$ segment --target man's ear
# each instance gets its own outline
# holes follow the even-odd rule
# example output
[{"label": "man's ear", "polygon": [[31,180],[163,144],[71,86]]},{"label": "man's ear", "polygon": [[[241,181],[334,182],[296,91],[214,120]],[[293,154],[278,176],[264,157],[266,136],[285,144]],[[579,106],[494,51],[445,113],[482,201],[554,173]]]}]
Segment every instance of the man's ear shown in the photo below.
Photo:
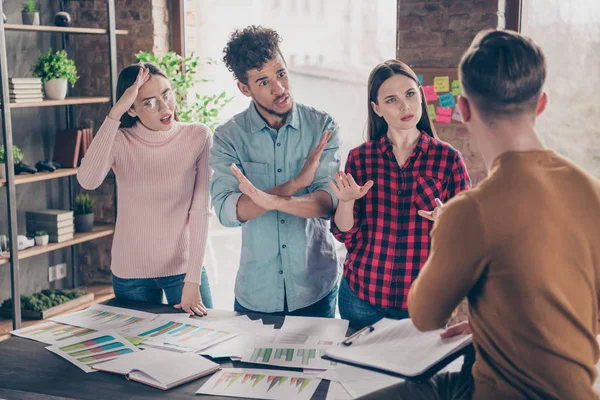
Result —
[{"label": "man's ear", "polygon": [[239,81],[237,82],[237,86],[241,93],[245,95],[247,97],[251,97],[252,95],[252,94],[249,87],[245,84]]},{"label": "man's ear", "polygon": [[536,116],[538,116],[544,112],[547,105],[548,99],[547,94],[544,92],[543,92],[538,101],[538,103],[536,109]]},{"label": "man's ear", "polygon": [[464,96],[460,95],[458,98],[458,103],[457,103],[461,116],[462,122],[465,123],[470,121],[471,119],[471,104],[468,99]]}]

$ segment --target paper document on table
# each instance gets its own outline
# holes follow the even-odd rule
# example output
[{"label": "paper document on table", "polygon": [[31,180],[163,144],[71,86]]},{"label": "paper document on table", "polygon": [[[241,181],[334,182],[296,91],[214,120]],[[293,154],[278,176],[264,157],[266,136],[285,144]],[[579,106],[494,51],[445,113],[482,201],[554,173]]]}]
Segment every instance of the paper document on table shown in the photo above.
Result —
[{"label": "paper document on table", "polygon": [[403,382],[403,379],[380,373],[360,368],[349,366],[339,366],[336,370],[339,382],[350,395],[353,398],[357,398],[387,387]]},{"label": "paper document on table", "polygon": [[126,332],[142,323],[148,322],[156,318],[156,314],[149,313],[135,310],[98,304],[95,304],[86,309],[69,314],[59,316],[50,318],[51,321],[92,329],[99,331],[113,329],[120,333]]},{"label": "paper document on table", "polygon": [[345,338],[349,322],[348,320],[329,318],[303,317],[286,316],[283,324],[275,340],[275,343],[296,344],[329,345],[336,344]]},{"label": "paper document on table", "polygon": [[443,329],[427,332],[419,332],[410,319],[400,320],[393,320],[384,318],[372,326],[370,331],[364,331],[364,334],[349,338],[344,342],[352,344],[331,347],[326,350],[326,355],[336,360],[387,371],[407,377],[417,377],[439,367],[449,358],[458,353],[472,342],[472,335],[461,335],[446,339],[439,337]]}]

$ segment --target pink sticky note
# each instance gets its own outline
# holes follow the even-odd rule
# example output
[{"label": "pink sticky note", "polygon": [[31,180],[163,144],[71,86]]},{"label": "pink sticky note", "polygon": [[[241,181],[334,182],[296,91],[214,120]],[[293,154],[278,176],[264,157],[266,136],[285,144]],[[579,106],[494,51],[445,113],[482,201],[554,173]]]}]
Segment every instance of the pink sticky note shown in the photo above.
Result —
[{"label": "pink sticky note", "polygon": [[453,109],[448,107],[437,107],[436,110],[436,115],[449,116],[453,115],[452,114]]},{"label": "pink sticky note", "polygon": [[425,99],[428,101],[433,101],[438,99],[438,96],[434,89],[434,86],[432,85],[428,85],[430,86],[423,86],[423,90],[425,95]]},{"label": "pink sticky note", "polygon": [[441,123],[451,123],[451,116],[449,115],[439,115],[438,113],[436,120],[436,122]]}]

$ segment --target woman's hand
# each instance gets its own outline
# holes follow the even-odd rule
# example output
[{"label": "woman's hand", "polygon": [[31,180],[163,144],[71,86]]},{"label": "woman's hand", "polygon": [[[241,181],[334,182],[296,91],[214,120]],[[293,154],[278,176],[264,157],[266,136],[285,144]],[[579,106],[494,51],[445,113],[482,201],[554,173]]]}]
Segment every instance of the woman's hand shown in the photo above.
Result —
[{"label": "woman's hand", "polygon": [[357,185],[351,174],[347,174],[341,171],[335,174],[334,177],[336,184],[331,181],[328,181],[329,185],[340,202],[347,202],[354,201],[361,198],[367,194],[367,193],[374,184],[373,180],[369,180],[363,187]]},{"label": "woman's hand", "polygon": [[149,70],[145,68],[140,68],[138,75],[135,82],[128,88],[127,88],[123,94],[117,102],[113,107],[109,113],[108,117],[114,120],[120,120],[123,114],[130,110],[134,103],[136,99],[140,89],[148,80],[150,76],[149,74]]},{"label": "woman's hand", "polygon": [[201,316],[207,315],[208,312],[202,301],[199,288],[199,284],[190,282],[185,282],[182,293],[181,302],[173,307],[181,309],[192,316],[196,315]]}]

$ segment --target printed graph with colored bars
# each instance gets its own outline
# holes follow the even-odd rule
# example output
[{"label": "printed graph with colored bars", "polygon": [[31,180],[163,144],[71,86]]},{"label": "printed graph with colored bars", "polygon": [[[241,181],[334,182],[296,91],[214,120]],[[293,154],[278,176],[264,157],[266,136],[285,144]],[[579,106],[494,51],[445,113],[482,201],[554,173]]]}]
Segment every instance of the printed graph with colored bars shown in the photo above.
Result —
[{"label": "printed graph with colored bars", "polygon": [[138,350],[133,346],[124,338],[114,333],[108,334],[99,332],[86,340],[82,341],[78,339],[70,341],[61,346],[56,345],[48,347],[47,349],[66,359],[86,372],[93,372],[92,366],[104,362],[114,359],[123,355],[131,353]]},{"label": "printed graph with colored bars", "polygon": [[120,331],[129,329],[133,326],[140,323],[153,318],[152,314],[114,307],[101,305],[94,305],[87,309],[70,314],[51,318],[52,321],[67,324],[99,330],[105,330],[116,329]]},{"label": "printed graph with colored bars", "polygon": [[201,394],[263,399],[287,399],[308,400],[312,398],[321,380],[320,378],[297,372],[254,369],[241,369],[225,368],[211,377],[196,393]]},{"label": "printed graph with colored bars", "polygon": [[71,339],[85,336],[96,332],[95,330],[53,322],[48,322],[43,324],[30,327],[24,328],[11,332],[13,335],[49,344],[55,344],[70,340]]},{"label": "printed graph with colored bars", "polygon": [[159,319],[151,322],[158,325],[158,326],[140,333],[136,332],[137,336],[143,338],[184,347],[201,350],[236,336],[236,335],[229,332],[189,323]]},{"label": "printed graph with colored bars", "polygon": [[286,366],[321,368],[327,369],[335,366],[336,362],[325,360],[321,358],[325,353],[325,349],[311,348],[270,348],[264,347],[262,348],[255,348],[249,360],[250,362]]}]

